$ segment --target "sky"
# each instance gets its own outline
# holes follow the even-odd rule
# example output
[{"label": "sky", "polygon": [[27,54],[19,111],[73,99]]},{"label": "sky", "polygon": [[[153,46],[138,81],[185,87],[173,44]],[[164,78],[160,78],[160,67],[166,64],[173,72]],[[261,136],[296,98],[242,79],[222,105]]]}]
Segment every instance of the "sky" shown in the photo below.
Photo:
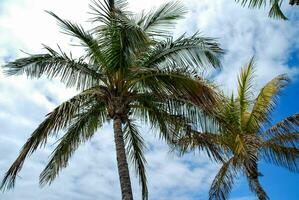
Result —
[{"label": "sky", "polygon": [[[298,76],[299,70],[299,56],[298,52],[299,44],[299,11],[284,5],[282,6],[290,20],[286,22],[267,18],[267,10],[252,10],[241,7],[232,0],[185,0],[184,3],[189,10],[185,18],[178,23],[174,32],[175,37],[183,33],[191,34],[199,30],[203,35],[217,38],[221,45],[226,51],[222,64],[222,70],[211,71],[211,77],[228,94],[236,90],[237,76],[241,68],[254,55],[257,61],[255,88],[259,89],[268,81],[279,74],[286,73],[292,80],[289,86],[284,91],[273,114],[273,123],[277,122],[287,116],[298,112],[299,84]],[[4,193],[0,193],[0,200],[38,199],[43,200],[87,200],[102,199],[109,200],[120,199],[120,192],[111,124],[106,124],[92,140],[81,146],[72,158],[68,166],[58,177],[51,186],[40,188],[38,184],[39,174],[45,166],[57,138],[51,138],[48,145],[44,149],[40,149],[26,161],[19,175],[15,189]],[[87,29],[92,27],[86,20],[89,16],[88,9],[89,0],[74,1],[70,0],[0,0],[0,65],[26,55],[22,51],[33,53],[42,52],[42,43],[54,47],[58,44],[67,51],[72,51],[75,55],[80,54],[81,50],[70,45],[74,42],[70,37],[61,33],[54,19],[43,11],[49,10],[64,18],[81,23]],[[6,77],[0,72],[0,177],[4,174],[16,157],[20,149],[35,128],[53,108],[77,93],[74,89],[67,89],[56,80],[48,80],[44,78],[37,80],[30,80],[23,76],[13,77]],[[150,196],[150,200],[207,200],[208,189],[219,166],[210,162],[205,155],[194,153],[180,157],[170,152],[167,146],[151,131],[145,125],[140,125],[148,148],[145,155],[148,162],[147,168]],[[260,180],[272,200],[297,200],[299,195],[299,175],[277,167],[261,162],[261,170],[264,175]],[[252,200],[257,198],[250,192],[244,179],[239,178],[230,197],[231,200]],[[147,9],[165,2],[161,0],[144,1],[136,0],[129,0],[129,5],[132,11],[139,12],[143,9]],[[140,190],[138,182],[131,169],[132,180],[135,199],[140,199]]]}]

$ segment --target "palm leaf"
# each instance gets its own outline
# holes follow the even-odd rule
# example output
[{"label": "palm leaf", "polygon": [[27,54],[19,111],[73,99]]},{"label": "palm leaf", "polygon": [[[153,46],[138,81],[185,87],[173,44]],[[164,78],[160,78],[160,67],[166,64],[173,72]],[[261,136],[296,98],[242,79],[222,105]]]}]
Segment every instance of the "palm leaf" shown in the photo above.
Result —
[{"label": "palm leaf", "polygon": [[136,101],[135,105],[132,105],[132,109],[134,116],[138,117],[141,121],[145,124],[151,125],[151,128],[157,129],[159,132],[159,136],[163,139],[169,143],[173,142],[174,138],[176,138],[178,133],[177,126],[181,119],[178,118],[170,112],[164,107],[167,106],[167,105],[160,102],[156,102],[154,98],[149,96],[145,96],[141,97],[141,95]]},{"label": "palm leaf", "polygon": [[20,171],[27,156],[32,154],[38,147],[45,145],[49,136],[57,134],[59,131],[64,129],[68,127],[71,121],[76,114],[85,106],[84,104],[88,105],[91,100],[90,95],[83,92],[80,94],[63,103],[52,111],[52,112],[48,114],[46,119],[42,122],[23,146],[19,155],[15,161],[6,173],[2,181],[0,189],[9,189],[13,188],[15,184],[15,180],[18,173]]},{"label": "palm leaf", "polygon": [[261,90],[254,102],[255,102],[247,124],[247,129],[253,129],[257,130],[259,129],[261,124],[265,122],[270,123],[271,119],[269,119],[270,115],[270,114],[274,109],[276,105],[277,101],[277,98],[283,88],[287,85],[288,79],[285,75],[279,75],[267,83]]},{"label": "palm leaf", "polygon": [[[284,0],[235,0],[236,2],[240,2],[243,7],[254,8],[258,8],[265,7],[268,5],[270,5],[269,17],[285,20],[287,20],[287,18],[283,13],[281,10],[281,5],[283,1]],[[292,4],[292,0],[290,2],[291,6]]]},{"label": "palm leaf", "polygon": [[251,99],[252,93],[252,83],[254,76],[254,58],[252,58],[248,64],[244,67],[242,69],[238,79],[238,98],[240,109],[240,123],[242,127],[242,130],[245,125],[247,116],[247,110],[248,110]]},{"label": "palm leaf", "polygon": [[130,155],[128,157],[133,165],[135,166],[136,173],[137,173],[139,178],[139,182],[142,188],[142,200],[147,200],[148,196],[147,181],[145,168],[146,162],[144,155],[145,144],[144,143],[143,139],[138,131],[138,127],[134,124],[132,120],[127,120],[124,129],[124,138],[128,155]]},{"label": "palm leaf", "polygon": [[269,200],[269,198],[264,190],[261,185],[259,181],[259,176],[262,175],[258,172],[258,168],[257,163],[256,161],[252,161],[254,162],[250,165],[253,166],[246,170],[246,176],[249,184],[250,190],[256,194],[259,200]]},{"label": "palm leaf", "polygon": [[234,178],[235,178],[237,174],[235,169],[234,167],[234,163],[237,162],[238,158],[236,157],[231,157],[228,161],[224,162],[216,176],[213,181],[211,187],[209,191],[209,200],[215,199],[216,200],[226,200],[231,190],[234,183]]},{"label": "palm leaf", "polygon": [[47,184],[51,184],[58,175],[61,169],[67,167],[70,158],[78,147],[83,143],[90,139],[94,134],[99,126],[100,126],[105,122],[106,116],[105,108],[103,108],[103,105],[97,104],[86,111],[77,115],[76,119],[72,120],[72,125],[68,129],[67,133],[61,138],[59,143],[53,152],[50,161],[40,175],[40,184],[43,185]]},{"label": "palm leaf", "polygon": [[266,162],[268,162],[285,168],[291,171],[296,172],[298,173],[299,171],[298,163],[299,159],[299,150],[297,147],[293,146],[286,146],[275,143],[271,141],[268,141],[263,144],[261,151],[262,152],[262,156]]},{"label": "palm leaf", "polygon": [[284,15],[284,14],[281,9],[282,0],[272,0],[273,2],[269,12],[269,17],[285,20],[289,19]]},{"label": "palm leaf", "polygon": [[129,66],[134,66],[137,55],[140,51],[142,51],[148,46],[149,42],[147,35],[141,29],[135,22],[125,15],[120,15],[113,21],[108,25],[102,26],[96,30],[95,34],[97,34],[98,39],[101,44],[102,49],[106,57],[107,62],[110,72],[115,72],[119,70],[123,73],[126,72]]},{"label": "palm leaf", "polygon": [[298,148],[299,136],[299,115],[298,113],[284,119],[268,129],[262,136],[266,142],[273,143],[284,146]]},{"label": "palm leaf", "polygon": [[167,37],[171,35],[171,31],[174,27],[178,19],[182,19],[186,12],[186,11],[185,7],[178,1],[172,1],[162,5],[158,8],[153,10],[148,13],[142,13],[139,18],[136,23],[151,37],[157,38],[158,37]]},{"label": "palm leaf", "polygon": [[91,19],[92,22],[96,22],[103,23],[106,25],[108,25],[114,20],[117,15],[125,14],[127,13],[126,9],[128,4],[126,0],[106,0],[102,1],[98,0],[92,0],[92,4],[89,5],[90,8],[92,12],[90,14],[94,15],[93,16]]},{"label": "palm leaf", "polygon": [[53,12],[47,11],[50,15],[54,17],[59,23],[64,32],[65,33],[72,36],[77,38],[81,41],[81,45],[84,47],[87,52],[87,54],[97,65],[93,67],[95,71],[99,71],[101,66],[101,68],[103,68],[107,67],[107,62],[105,57],[98,43],[99,43],[90,33],[84,30],[82,26],[71,22],[67,20],[64,20],[60,18],[55,14]]},{"label": "palm leaf", "polygon": [[259,200],[269,200],[269,197],[268,196],[262,187],[258,179],[259,178],[251,179],[253,178],[248,178],[249,188],[250,186],[251,191],[255,193],[258,197]]},{"label": "palm leaf", "polygon": [[175,40],[169,38],[165,40],[158,43],[152,48],[143,53],[139,60],[137,62],[139,66],[147,68],[156,68],[163,69],[163,66],[171,66],[174,64],[179,67],[182,68],[181,66],[191,68],[198,70],[198,66],[205,67],[211,66],[215,67],[219,67],[220,63],[219,59],[223,53],[223,50],[219,46],[219,45],[214,39],[200,36],[198,33],[190,37],[186,37],[183,35]]},{"label": "palm leaf", "polygon": [[16,75],[25,74],[31,78],[40,78],[43,74],[50,78],[60,77],[61,81],[69,87],[76,86],[78,90],[85,89],[94,85],[104,78],[103,74],[98,73],[92,69],[90,67],[82,58],[74,59],[68,56],[64,53],[59,54],[59,53],[49,47],[45,46],[46,50],[50,53],[45,54],[41,54],[33,55],[24,58],[18,59],[3,66],[4,72],[8,75]]},{"label": "palm leaf", "polygon": [[299,0],[290,0],[289,3],[291,6],[296,5],[298,6],[299,4]]},{"label": "palm leaf", "polygon": [[179,139],[176,144],[179,149],[180,147],[181,153],[185,153],[189,150],[194,150],[199,149],[197,150],[202,151],[206,152],[209,158],[217,162],[224,162],[225,157],[226,159],[226,154],[221,147],[221,143],[219,140],[219,135],[218,135],[214,133],[192,131],[191,129],[190,134],[187,130],[187,134]]},{"label": "palm leaf", "polygon": [[197,106],[203,110],[207,112],[212,112],[214,109],[214,107],[220,98],[214,86],[205,80],[197,78],[192,78],[188,73],[184,72],[178,72],[166,70],[147,70],[146,69],[137,72],[133,81],[129,84],[131,88],[139,87],[140,88],[144,88],[144,90],[149,90],[161,98],[171,96],[175,99],[183,100]]}]

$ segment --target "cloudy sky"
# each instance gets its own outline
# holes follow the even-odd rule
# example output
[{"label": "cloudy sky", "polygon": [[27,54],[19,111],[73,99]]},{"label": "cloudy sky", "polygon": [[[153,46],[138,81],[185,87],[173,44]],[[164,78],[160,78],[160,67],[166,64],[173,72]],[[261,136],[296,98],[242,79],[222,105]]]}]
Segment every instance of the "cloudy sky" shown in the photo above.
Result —
[{"label": "cloudy sky", "polygon": [[[274,122],[279,120],[298,111],[299,85],[297,78],[299,71],[299,11],[285,6],[285,10],[290,19],[289,21],[278,21],[267,18],[267,10],[250,10],[242,8],[231,0],[185,0],[184,2],[189,11],[185,19],[180,21],[176,28],[174,35],[178,35],[185,32],[190,33],[200,30],[204,35],[219,38],[222,47],[228,51],[223,60],[223,69],[212,73],[215,81],[227,92],[235,91],[236,75],[241,67],[254,55],[257,59],[256,82],[255,88],[259,88],[267,81],[279,74],[286,73],[292,78],[291,84],[284,92],[273,118]],[[50,187],[39,188],[38,177],[54,147],[55,138],[51,139],[45,149],[41,149],[28,159],[19,175],[15,189],[6,193],[0,193],[0,199],[9,200],[29,199],[52,200],[87,200],[102,199],[109,200],[120,199],[120,190],[116,166],[111,124],[106,124],[91,141],[82,146],[73,157],[70,164]],[[20,50],[32,53],[42,52],[42,43],[53,47],[57,44],[76,53],[80,52],[78,48],[70,47],[72,40],[67,36],[60,33],[55,21],[43,11],[50,10],[62,17],[81,23],[89,29],[90,25],[86,23],[89,0],[0,0],[0,65],[24,55]],[[50,81],[45,79],[35,80],[28,80],[24,77],[4,77],[0,70],[0,176],[2,176],[16,157],[19,150],[31,133],[49,111],[77,92],[66,88],[57,81]],[[209,162],[205,155],[191,154],[181,158],[169,153],[167,147],[149,130],[143,127],[143,135],[149,148],[146,153],[150,195],[150,200],[184,200],[207,199],[208,188],[217,170],[217,166]],[[261,169],[265,176],[261,180],[272,200],[297,200],[299,195],[299,175],[293,174],[283,169],[261,163]],[[239,179],[231,196],[231,200],[250,200],[255,198],[249,191],[245,181]],[[130,6],[133,11],[138,11],[162,4],[162,0],[141,1],[137,0],[129,0]],[[132,171],[133,187],[135,198],[140,199],[140,189]]]}]

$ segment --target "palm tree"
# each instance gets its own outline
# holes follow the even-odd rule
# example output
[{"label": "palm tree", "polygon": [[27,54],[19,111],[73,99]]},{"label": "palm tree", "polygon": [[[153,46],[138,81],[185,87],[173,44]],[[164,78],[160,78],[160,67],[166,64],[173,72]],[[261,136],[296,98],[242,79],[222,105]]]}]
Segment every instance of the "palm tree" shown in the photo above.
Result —
[{"label": "palm tree", "polygon": [[61,81],[68,87],[76,87],[81,93],[64,102],[47,115],[45,120],[40,124],[23,146],[19,155],[5,175],[1,185],[2,190],[14,187],[16,178],[26,158],[46,143],[48,138],[65,131],[58,144],[51,155],[50,161],[40,175],[40,185],[49,184],[56,178],[60,171],[68,165],[68,161],[80,144],[88,141],[105,122],[113,120],[113,124],[117,163],[122,195],[123,200],[133,200],[127,157],[134,166],[142,187],[142,199],[148,199],[147,178],[146,180],[144,149],[145,145],[142,137],[136,125],[136,120],[143,122],[158,130],[160,137],[170,143],[176,135],[176,131],[183,118],[188,116],[187,108],[197,106],[204,112],[209,113],[219,98],[214,86],[199,76],[202,67],[220,67],[219,57],[223,52],[216,41],[210,38],[203,37],[197,33],[189,37],[184,35],[174,40],[171,35],[171,31],[175,24],[176,20],[182,18],[186,10],[179,2],[169,2],[154,10],[137,15],[126,10],[127,2],[124,0],[112,0],[96,1],[90,6],[93,15],[92,22],[96,25],[94,29],[86,31],[79,25],[60,18],[53,13],[49,12],[58,22],[65,33],[79,40],[81,45],[85,50],[86,54],[78,58],[74,58],[61,50],[57,51],[45,45],[47,53],[34,55],[18,59],[5,65],[4,70],[9,75],[15,75],[24,74],[31,78],[39,78],[44,75],[50,78],[60,77]]},{"label": "palm tree", "polygon": [[226,200],[233,186],[236,176],[241,173],[246,176],[251,191],[255,193],[260,200],[264,200],[269,199],[266,193],[259,182],[259,178],[262,174],[258,171],[258,162],[261,160],[286,168],[293,172],[299,172],[298,164],[299,154],[299,113],[293,115],[272,126],[271,125],[271,113],[274,109],[277,102],[277,98],[282,89],[287,85],[288,79],[285,75],[279,75],[267,83],[260,91],[255,99],[252,98],[253,94],[252,85],[254,70],[254,62],[253,59],[242,70],[238,80],[238,95],[235,99],[233,95],[225,103],[221,103],[218,109],[219,114],[212,119],[210,117],[204,119],[199,127],[194,126],[189,130],[188,134],[180,138],[177,143],[183,152],[197,149],[206,151],[211,159],[221,163],[221,167],[212,183],[209,193],[209,199]]},{"label": "palm tree", "polygon": [[[282,10],[281,11],[281,6],[284,1],[285,0],[236,0],[234,1],[240,2],[242,6],[250,8],[258,8],[265,7],[269,5],[270,5],[269,16],[269,17],[281,19],[286,20],[287,18],[284,14]],[[296,5],[298,6],[299,4],[299,0],[289,0],[289,5],[293,6]]]}]

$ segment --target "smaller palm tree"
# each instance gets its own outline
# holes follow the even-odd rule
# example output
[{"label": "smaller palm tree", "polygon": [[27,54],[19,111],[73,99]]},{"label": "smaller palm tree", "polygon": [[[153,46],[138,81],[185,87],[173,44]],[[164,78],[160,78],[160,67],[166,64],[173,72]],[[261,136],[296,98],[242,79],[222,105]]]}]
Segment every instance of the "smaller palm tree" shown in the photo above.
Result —
[{"label": "smaller palm tree", "polygon": [[212,183],[209,193],[209,199],[226,200],[232,188],[236,176],[241,173],[246,176],[251,191],[257,195],[259,200],[265,200],[269,198],[259,182],[259,178],[262,174],[258,171],[258,162],[261,160],[286,168],[293,172],[299,172],[298,164],[299,152],[298,143],[299,145],[299,113],[293,115],[270,127],[271,118],[270,115],[274,109],[277,102],[277,98],[280,91],[288,84],[288,78],[284,75],[279,75],[267,83],[260,91],[256,98],[253,101],[252,96],[254,68],[253,58],[242,70],[238,80],[238,97],[236,98],[232,95],[225,103],[219,106],[218,115],[212,119],[206,119],[195,132],[195,126],[189,126],[188,134],[180,138],[178,144],[183,153],[189,150],[193,150],[197,149],[206,151],[210,157],[217,161],[221,161],[222,165],[220,169]]},{"label": "smaller palm tree", "polygon": [[[281,6],[284,1],[285,0],[235,0],[236,2],[240,2],[242,6],[250,8],[258,8],[265,7],[269,5],[270,7],[269,13],[269,17],[286,20],[287,18],[284,14],[282,10],[281,11]],[[296,5],[298,6],[299,4],[299,0],[289,0],[289,5],[293,6]]]}]

